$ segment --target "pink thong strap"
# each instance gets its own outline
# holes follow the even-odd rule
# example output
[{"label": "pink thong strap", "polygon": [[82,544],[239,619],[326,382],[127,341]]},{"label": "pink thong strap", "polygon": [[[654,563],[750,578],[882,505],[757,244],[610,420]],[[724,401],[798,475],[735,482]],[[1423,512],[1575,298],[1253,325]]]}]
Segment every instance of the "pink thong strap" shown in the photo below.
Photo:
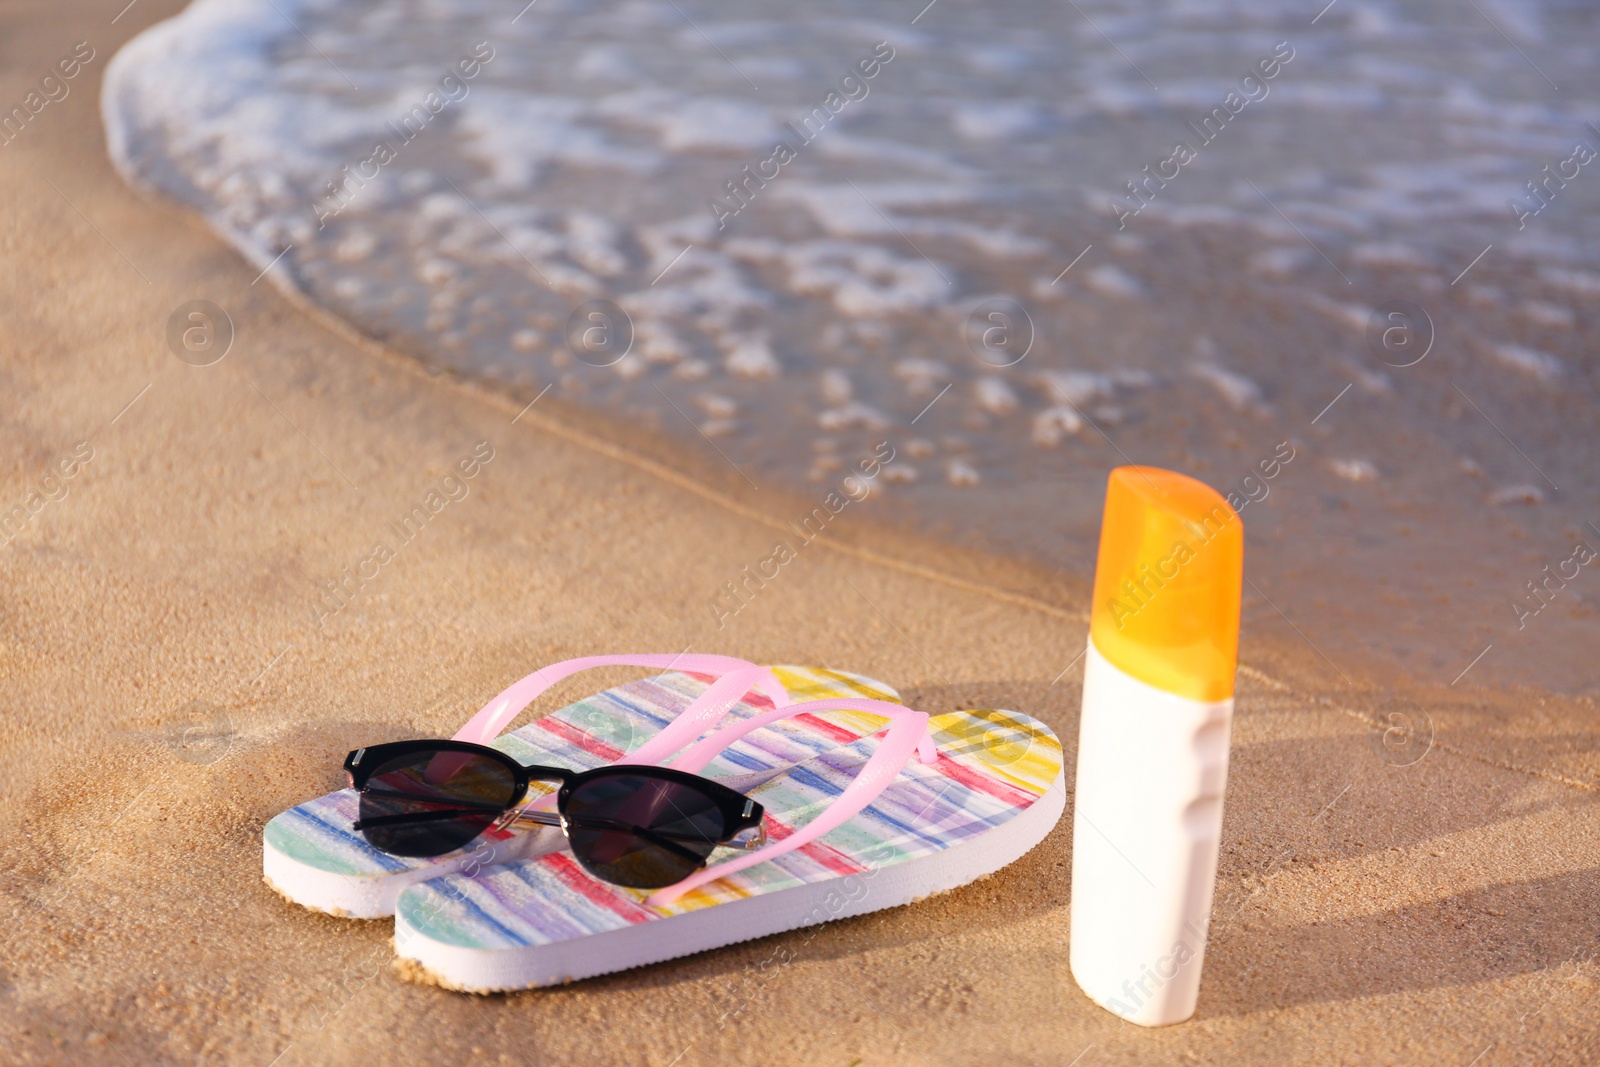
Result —
[{"label": "pink thong strap", "polygon": [[927,727],[928,714],[872,699],[844,698],[794,704],[730,725],[700,740],[671,762],[674,768],[697,774],[718,753],[753,730],[788,717],[826,710],[857,710],[891,718],[882,741],[852,783],[819,816],[783,840],[701,870],[679,882],[656,891],[645,900],[646,905],[659,908],[670,904],[686,893],[716,879],[798,849],[833,830],[869,806],[897,778],[915,752],[924,765],[937,761],[937,752]]},{"label": "pink thong strap", "polygon": [[[663,655],[645,654],[585,657],[558,662],[526,676],[493,699],[456,734],[454,739],[484,744],[496,737],[525,707],[556,682],[582,670],[603,666],[639,666],[660,669],[676,669],[721,675],[656,736],[616,763],[647,766],[663,761],[722,718],[730,707],[757,687],[765,691],[778,710],[791,705],[789,694],[772,670],[737,658],[714,655]],[[523,811],[549,810],[556,804],[557,794],[553,791],[521,805]]]},{"label": "pink thong strap", "polygon": [[680,670],[721,676],[661,732],[622,762],[650,764],[671,755],[721,718],[729,706],[757,687],[780,709],[790,705],[790,697],[771,669],[734,657],[706,654],[638,654],[581,657],[551,664],[515,682],[491,700],[454,735],[453,739],[485,745],[499,735],[531,702],[556,683],[580,671],[605,666],[631,666],[665,670]]}]

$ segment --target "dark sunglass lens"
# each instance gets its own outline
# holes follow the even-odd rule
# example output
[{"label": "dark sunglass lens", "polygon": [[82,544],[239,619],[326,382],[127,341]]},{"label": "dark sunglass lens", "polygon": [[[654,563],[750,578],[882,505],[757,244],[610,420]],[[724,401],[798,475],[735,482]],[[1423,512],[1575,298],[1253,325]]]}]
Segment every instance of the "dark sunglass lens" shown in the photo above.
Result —
[{"label": "dark sunglass lens", "polygon": [[515,774],[505,763],[477,753],[431,749],[412,752],[386,760],[370,776],[360,798],[360,828],[364,838],[376,848],[395,855],[418,857],[438,856],[462,847],[480,834],[517,799]]},{"label": "dark sunglass lens", "polygon": [[720,809],[710,797],[691,786],[644,775],[621,772],[588,780],[570,792],[564,807],[573,854],[591,874],[614,884],[643,889],[656,889],[676,883],[700,868],[723,835],[725,823]]}]

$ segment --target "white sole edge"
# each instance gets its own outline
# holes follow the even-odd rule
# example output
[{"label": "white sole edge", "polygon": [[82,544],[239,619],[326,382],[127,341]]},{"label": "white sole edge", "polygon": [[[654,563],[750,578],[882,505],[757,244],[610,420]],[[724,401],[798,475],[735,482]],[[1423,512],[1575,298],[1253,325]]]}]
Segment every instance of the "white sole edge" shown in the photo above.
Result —
[{"label": "white sole edge", "polygon": [[288,901],[313,911],[349,919],[374,919],[394,916],[398,897],[408,886],[460,871],[475,865],[480,867],[534,857],[566,847],[565,840],[557,828],[533,828],[493,845],[493,849],[478,847],[415,869],[363,877],[332,872],[303,863],[263,842],[263,877],[269,886]]},{"label": "white sole edge", "polygon": [[873,872],[831,879],[770,894],[737,900],[659,921],[543,945],[512,949],[465,948],[438,942],[407,926],[403,915],[397,916],[395,941],[399,972],[408,977],[464,992],[491,993],[556,985],[660,962],[808,926],[907,904],[931,895],[955,889],[1007,867],[1041,842],[1056,826],[1066,807],[1064,773],[1024,812],[975,839],[945,851]]}]

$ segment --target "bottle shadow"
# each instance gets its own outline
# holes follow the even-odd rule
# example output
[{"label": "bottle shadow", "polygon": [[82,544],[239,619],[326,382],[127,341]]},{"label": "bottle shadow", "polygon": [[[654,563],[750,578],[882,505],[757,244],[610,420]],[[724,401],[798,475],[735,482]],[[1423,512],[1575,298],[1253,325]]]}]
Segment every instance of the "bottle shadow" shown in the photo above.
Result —
[{"label": "bottle shadow", "polygon": [[[1586,962],[1597,953],[1592,909],[1600,894],[1600,870],[1591,869],[1544,878],[1499,884],[1360,916],[1288,926],[1240,925],[1213,939],[1208,949],[1199,1010],[1202,1015],[1236,1016],[1318,1002],[1347,1001],[1393,993],[1471,985]],[[1547,1000],[1560,990],[1552,984]]]}]

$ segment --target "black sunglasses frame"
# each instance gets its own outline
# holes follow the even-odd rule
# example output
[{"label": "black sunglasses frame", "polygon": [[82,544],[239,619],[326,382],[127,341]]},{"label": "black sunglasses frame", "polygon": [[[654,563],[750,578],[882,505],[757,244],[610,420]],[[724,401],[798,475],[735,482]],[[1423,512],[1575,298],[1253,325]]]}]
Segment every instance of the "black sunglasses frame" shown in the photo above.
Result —
[{"label": "black sunglasses frame", "polygon": [[[764,810],[758,802],[716,781],[672,768],[633,764],[609,765],[578,772],[562,768],[535,765],[525,766],[498,749],[463,741],[419,739],[368,746],[349,752],[343,765],[351,788],[363,793],[373,772],[394,758],[424,752],[457,752],[489,759],[505,767],[513,777],[513,798],[500,809],[499,817],[477,835],[518,822],[560,826],[565,834],[573,824],[583,825],[582,816],[575,820],[566,811],[570,796],[577,789],[593,781],[627,775],[694,788],[712,802],[722,815],[724,831],[715,843],[719,846],[751,850],[767,843],[762,825]],[[530,785],[536,781],[560,781],[555,812],[522,810]],[[638,827],[602,827],[633,832],[656,845],[684,855],[686,851],[669,836]],[[409,815],[397,815],[356,822],[352,828],[358,831],[369,825],[429,821]],[[707,860],[692,855],[701,868]]]}]

